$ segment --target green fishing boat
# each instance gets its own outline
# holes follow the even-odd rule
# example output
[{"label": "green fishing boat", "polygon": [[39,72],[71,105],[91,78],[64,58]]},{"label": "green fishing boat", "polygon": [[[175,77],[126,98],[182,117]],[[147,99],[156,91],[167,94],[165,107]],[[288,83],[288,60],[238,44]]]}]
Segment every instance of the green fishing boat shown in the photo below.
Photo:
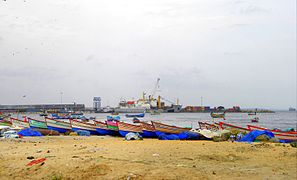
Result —
[{"label": "green fishing boat", "polygon": [[29,124],[31,128],[36,128],[47,129],[47,125],[45,121],[36,120],[31,118],[28,118]]}]

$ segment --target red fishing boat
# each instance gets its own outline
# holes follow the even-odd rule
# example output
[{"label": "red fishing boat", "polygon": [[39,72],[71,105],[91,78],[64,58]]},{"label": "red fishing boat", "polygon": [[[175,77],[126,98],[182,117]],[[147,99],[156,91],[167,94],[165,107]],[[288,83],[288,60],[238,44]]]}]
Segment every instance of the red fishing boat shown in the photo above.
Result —
[{"label": "red fishing boat", "polygon": [[267,128],[259,127],[260,126],[247,125],[250,130],[266,130],[272,132],[275,136],[277,138],[280,140],[284,140],[282,141],[287,142],[297,141],[297,132],[295,131],[290,131],[286,132],[278,130],[272,130]]},{"label": "red fishing boat", "polygon": [[219,122],[219,127],[220,125],[221,129],[229,129],[227,130],[233,129],[237,130],[241,132],[249,132],[250,130],[250,129],[234,125],[222,122]]}]

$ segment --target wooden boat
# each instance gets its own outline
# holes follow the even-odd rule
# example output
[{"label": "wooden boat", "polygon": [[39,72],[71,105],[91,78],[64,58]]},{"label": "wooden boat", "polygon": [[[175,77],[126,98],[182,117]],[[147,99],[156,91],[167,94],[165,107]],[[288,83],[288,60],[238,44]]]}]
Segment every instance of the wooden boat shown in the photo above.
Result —
[{"label": "wooden boat", "polygon": [[200,128],[200,129],[215,130],[215,131],[220,129],[220,126],[217,124],[212,124],[204,122],[198,122],[198,124]]},{"label": "wooden boat", "polygon": [[142,132],[143,130],[142,136],[145,138],[153,138],[157,137],[154,126],[152,124],[144,122],[142,122],[141,120],[140,125],[142,128]]},{"label": "wooden boat", "polygon": [[72,120],[72,119],[70,120],[71,126],[73,131],[83,130],[88,131],[91,133],[89,134],[96,135],[101,135],[97,132],[96,128],[98,127],[94,124],[89,123],[85,122],[83,122],[76,120]]},{"label": "wooden boat", "polygon": [[96,126],[96,131],[101,135],[105,135],[118,136],[119,134],[118,130],[111,129],[107,127],[107,123],[106,122],[94,121],[94,122]]},{"label": "wooden boat", "polygon": [[210,114],[212,118],[221,118],[225,119],[225,112],[220,114],[218,113],[211,112]]},{"label": "wooden boat", "polygon": [[11,116],[10,120],[12,124],[13,127],[19,129],[31,128],[30,127],[30,126],[28,122],[20,120],[16,118],[12,118]]},{"label": "wooden boat", "polygon": [[265,130],[270,131],[274,133],[274,132],[277,133],[293,134],[296,134],[297,136],[297,131],[283,131],[279,130],[271,129],[266,128],[253,125],[247,125],[250,130]]},{"label": "wooden boat", "polygon": [[11,126],[12,125],[11,120],[10,122],[8,116],[2,116],[2,118],[0,120],[0,126]]},{"label": "wooden boat", "polygon": [[251,131],[254,130],[264,130],[272,132],[275,136],[277,138],[286,142],[288,142],[297,141],[297,132],[295,131],[290,131],[286,132],[277,130],[272,130],[267,128],[259,127],[260,126],[247,125],[248,127]]},{"label": "wooden boat", "polygon": [[131,132],[135,133],[139,133],[141,134],[143,133],[142,128],[141,126],[137,125],[130,124],[122,122],[117,122],[118,127],[120,135],[124,137],[127,136],[125,135]]},{"label": "wooden boat", "polygon": [[12,124],[8,122],[6,122],[0,121],[0,126],[12,126]]},{"label": "wooden boat", "polygon": [[27,118],[29,123],[29,124],[31,128],[34,128],[47,129],[47,126],[45,121],[44,121],[33,119],[29,117]]},{"label": "wooden boat", "polygon": [[154,126],[156,135],[159,136],[164,133],[169,134],[180,134],[182,132],[191,130],[191,128],[186,128],[174,126],[168,125],[161,123],[152,121],[152,125]]},{"label": "wooden boat", "polygon": [[142,114],[126,114],[125,116],[128,118],[135,118],[133,117],[141,118],[145,116],[145,113],[140,113]]},{"label": "wooden boat", "polygon": [[68,119],[68,122],[66,122],[61,120],[57,120],[52,118],[45,117],[46,125],[47,123],[47,128],[50,130],[58,131],[60,133],[64,133],[68,131],[71,131],[72,130],[71,125]]},{"label": "wooden boat", "polygon": [[242,132],[249,132],[250,130],[250,129],[238,126],[237,126],[230,124],[222,122],[219,122],[219,125],[221,129],[225,129],[230,130],[234,129],[239,131]]}]

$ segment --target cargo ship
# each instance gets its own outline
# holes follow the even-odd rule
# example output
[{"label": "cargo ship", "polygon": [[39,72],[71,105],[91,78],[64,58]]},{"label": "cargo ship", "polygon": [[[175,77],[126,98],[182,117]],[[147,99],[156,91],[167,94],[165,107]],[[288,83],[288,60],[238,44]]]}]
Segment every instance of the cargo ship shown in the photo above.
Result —
[{"label": "cargo ship", "polygon": [[[131,101],[121,100],[118,106],[114,110],[115,112],[122,113],[140,113],[156,111],[161,112],[169,112],[167,113],[174,112],[181,112],[183,106],[179,104],[179,100],[177,99],[176,103],[168,100],[163,97],[160,96],[160,95],[156,98],[154,98],[159,88],[159,84],[160,78],[158,78],[154,88],[151,94],[146,99],[146,94],[147,93],[143,92],[142,97],[136,101],[132,100]],[[165,102],[161,102],[161,99],[170,103],[172,104],[169,106],[165,106]]]}]

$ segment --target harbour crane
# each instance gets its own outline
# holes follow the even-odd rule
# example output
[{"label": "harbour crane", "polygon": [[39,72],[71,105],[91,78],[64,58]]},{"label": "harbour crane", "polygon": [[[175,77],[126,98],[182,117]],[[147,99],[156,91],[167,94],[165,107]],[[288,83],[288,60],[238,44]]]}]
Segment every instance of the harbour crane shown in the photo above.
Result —
[{"label": "harbour crane", "polygon": [[157,81],[151,95],[151,99],[154,99],[154,97],[157,91],[159,91],[160,85],[159,86],[160,78],[157,78]]}]

